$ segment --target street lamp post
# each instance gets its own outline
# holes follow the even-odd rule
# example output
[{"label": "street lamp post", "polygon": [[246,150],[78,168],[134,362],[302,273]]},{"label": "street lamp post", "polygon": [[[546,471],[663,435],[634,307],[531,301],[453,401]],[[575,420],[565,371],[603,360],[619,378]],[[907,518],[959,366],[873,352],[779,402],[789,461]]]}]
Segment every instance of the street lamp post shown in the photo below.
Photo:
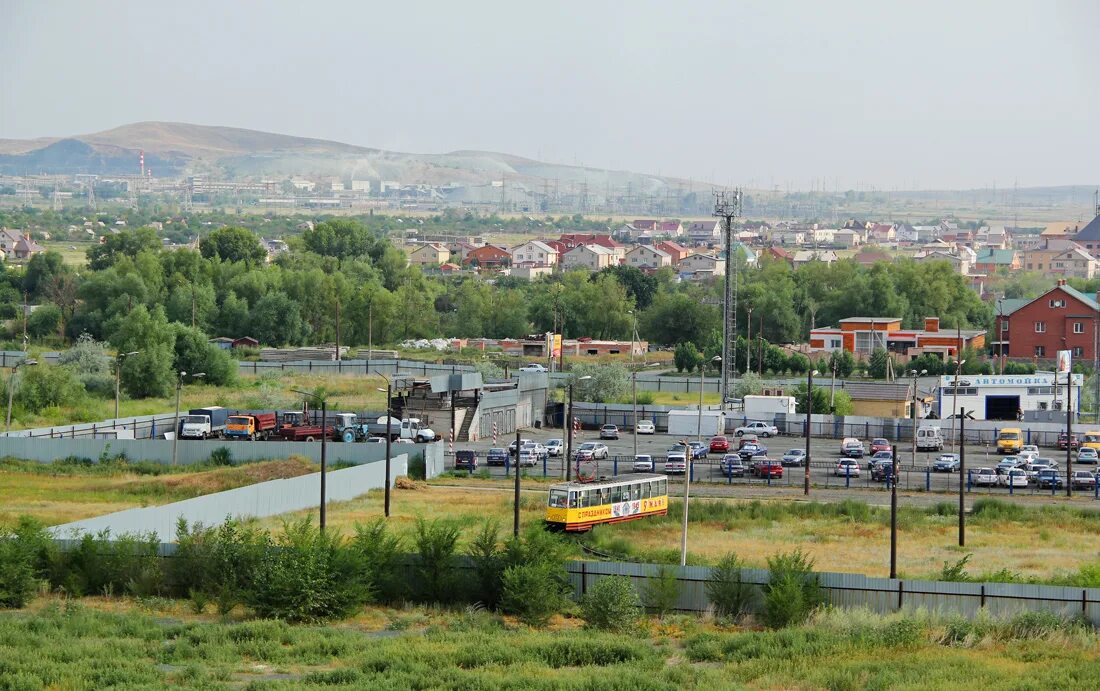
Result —
[{"label": "street lamp post", "polygon": [[810,473],[811,455],[812,422],[813,404],[813,376],[819,373],[811,368],[808,372],[807,403],[806,433],[805,446],[804,483],[803,491],[805,496],[809,494],[811,481]]},{"label": "street lamp post", "polygon": [[953,396],[952,413],[951,439],[952,449],[954,452],[955,438],[955,420],[959,417],[959,412],[957,406],[957,401],[959,384],[959,380],[961,373],[961,367],[967,360],[961,359],[956,362],[956,371],[953,383]]},{"label": "street lamp post", "polygon": [[[700,365],[700,382],[699,403],[697,425],[697,441],[702,443],[702,424],[704,397],[705,374],[706,360]],[[721,356],[714,356],[709,362],[720,364],[722,361]]]},{"label": "street lamp post", "polygon": [[999,373],[1003,376],[1005,363],[1003,334],[1004,336],[1004,322],[1003,307],[1004,295],[997,298],[998,316],[996,340],[997,344],[997,351],[999,363]]},{"label": "street lamp post", "polygon": [[10,432],[11,416],[13,401],[14,381],[17,370],[22,366],[34,366],[38,364],[36,360],[32,359],[25,359],[12,366],[8,384],[8,396],[6,420],[6,432]]},{"label": "street lamp post", "polygon": [[321,422],[322,430],[321,435],[320,482],[319,527],[321,532],[325,532],[326,524],[326,479],[327,475],[326,448],[328,434],[327,427],[327,401],[314,393],[291,389],[296,393],[300,394],[315,401],[320,400],[321,406]]},{"label": "street lamp post", "polygon": [[115,389],[115,399],[114,416],[116,423],[119,417],[120,383],[120,373],[122,361],[125,358],[131,356],[136,355],[141,351],[130,351],[132,352],[118,353],[115,362],[116,366]]},{"label": "street lamp post", "polygon": [[[898,450],[895,446],[892,455],[892,470],[890,478],[891,492],[890,547],[890,579],[897,578],[897,488],[899,473]],[[920,372],[911,369],[910,374],[913,387],[913,407],[911,411],[912,428],[912,453],[913,463],[915,467],[917,413],[916,409],[917,393],[917,377],[927,373],[927,369]]]},{"label": "street lamp post", "polygon": [[685,438],[678,442],[683,446],[685,457],[685,471],[683,505],[681,543],[680,566],[686,566],[688,538],[688,516],[689,504],[690,482],[692,472],[693,458],[692,450]]},{"label": "street lamp post", "polygon": [[391,495],[391,447],[392,413],[391,409],[392,391],[392,383],[390,379],[380,372],[376,372],[386,380],[387,384],[385,389],[378,388],[377,391],[385,393],[386,419],[385,456],[386,454],[385,467],[384,490],[384,515],[387,519],[390,515]]},{"label": "street lamp post", "polygon": [[521,427],[517,424],[515,432],[516,436],[516,459],[514,471],[513,531],[514,537],[518,538],[520,530],[520,496],[521,492],[520,465]]},{"label": "street lamp post", "polygon": [[[184,378],[188,376],[187,371],[179,371],[177,377],[175,412],[172,454],[172,465],[175,466],[177,461],[178,448],[178,444],[180,433],[180,396]],[[205,373],[200,372],[190,374],[192,379],[197,379],[205,377]]]},{"label": "street lamp post", "polygon": [[[572,453],[573,431],[573,411],[574,385],[575,381],[571,379],[568,385],[568,395],[567,418],[564,422],[566,429],[566,455],[564,463],[565,467],[565,480],[570,482],[572,469],[571,465],[573,458]],[[591,376],[586,375],[576,379],[576,381],[581,381],[590,380]],[[517,447],[517,461],[518,459],[518,445]]]},{"label": "street lamp post", "polygon": [[634,357],[635,343],[637,335],[637,316],[634,310],[628,312],[632,317],[633,321],[631,339],[630,361],[631,373],[632,406],[633,428],[632,434],[633,440],[633,454],[636,459],[638,453],[638,436],[637,429],[638,421],[636,387],[636,373]]}]

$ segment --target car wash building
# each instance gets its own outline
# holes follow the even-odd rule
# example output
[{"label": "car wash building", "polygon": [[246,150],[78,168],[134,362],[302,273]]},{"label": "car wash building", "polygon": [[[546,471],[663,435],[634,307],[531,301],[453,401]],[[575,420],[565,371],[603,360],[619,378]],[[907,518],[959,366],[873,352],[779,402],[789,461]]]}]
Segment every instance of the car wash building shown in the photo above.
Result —
[{"label": "car wash building", "polygon": [[[1055,375],[1052,371],[1025,375],[960,375],[956,384],[956,375],[945,375],[940,377],[937,395],[938,416],[942,419],[948,418],[961,409],[965,409],[970,419],[1013,420],[1041,417],[1035,414],[1041,411],[1062,411],[1066,409],[1067,386],[1064,374],[1059,377],[1059,384],[1055,387]],[[1080,392],[1084,382],[1083,374],[1073,374],[1069,394],[1072,400],[1071,410],[1079,411]]]}]

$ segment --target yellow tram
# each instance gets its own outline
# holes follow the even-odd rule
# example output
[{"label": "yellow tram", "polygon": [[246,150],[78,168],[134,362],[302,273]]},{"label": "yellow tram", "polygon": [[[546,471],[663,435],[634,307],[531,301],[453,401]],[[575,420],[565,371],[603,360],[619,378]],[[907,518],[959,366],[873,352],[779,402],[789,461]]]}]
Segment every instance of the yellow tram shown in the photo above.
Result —
[{"label": "yellow tram", "polygon": [[668,509],[668,480],[664,475],[636,473],[622,475],[590,482],[569,482],[552,485],[549,489],[546,522],[548,529],[581,532],[589,530],[595,525],[613,523],[666,514]]}]

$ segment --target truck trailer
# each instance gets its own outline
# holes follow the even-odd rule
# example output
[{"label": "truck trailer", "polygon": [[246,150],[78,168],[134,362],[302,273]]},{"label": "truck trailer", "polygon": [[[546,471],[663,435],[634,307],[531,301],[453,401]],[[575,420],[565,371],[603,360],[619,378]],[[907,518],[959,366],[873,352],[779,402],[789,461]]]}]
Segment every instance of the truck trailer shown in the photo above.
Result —
[{"label": "truck trailer", "polygon": [[269,439],[277,427],[276,413],[252,413],[232,415],[227,419],[225,437],[234,440],[249,440],[253,441]]},{"label": "truck trailer", "polygon": [[181,419],[179,431],[180,438],[187,439],[205,439],[221,437],[225,433],[228,412],[226,408],[217,406],[193,409]]}]

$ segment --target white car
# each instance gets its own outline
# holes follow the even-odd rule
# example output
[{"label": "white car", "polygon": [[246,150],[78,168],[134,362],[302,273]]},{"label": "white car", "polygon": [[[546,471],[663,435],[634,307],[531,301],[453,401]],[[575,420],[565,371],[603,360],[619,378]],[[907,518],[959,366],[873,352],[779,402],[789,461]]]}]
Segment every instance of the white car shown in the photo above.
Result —
[{"label": "white car", "polygon": [[641,420],[637,422],[636,434],[655,434],[655,423],[651,420]]},{"label": "white car", "polygon": [[1000,476],[999,480],[999,484],[1006,487],[1019,488],[1028,488],[1028,477],[1025,471],[1018,469],[1013,469]]},{"label": "white car", "polygon": [[663,470],[665,474],[684,474],[686,471],[686,459],[685,452],[681,451],[675,451],[667,454]]},{"label": "white car", "polygon": [[838,461],[834,472],[837,477],[860,477],[860,467],[858,462],[853,459],[845,458]]},{"label": "white car", "polygon": [[596,442],[585,442],[574,452],[577,460],[594,460],[607,459],[609,455],[608,447],[604,444]]},{"label": "white car", "polygon": [[1037,445],[1028,444],[1021,447],[1020,454],[1030,453],[1036,456],[1040,455],[1039,454],[1039,450]]},{"label": "white car", "polygon": [[532,444],[521,448],[517,461],[517,466],[522,467],[533,467],[537,464],[539,457]]},{"label": "white car", "polygon": [[1098,455],[1097,449],[1090,447],[1083,447],[1079,449],[1077,456],[1077,462],[1080,463],[1096,464],[1100,463],[1100,455]]},{"label": "white car", "polygon": [[986,467],[976,469],[972,476],[972,481],[975,486],[995,486],[998,482],[998,476],[994,469]]},{"label": "white car", "polygon": [[564,444],[562,439],[551,439],[546,442],[545,447],[549,456],[554,457],[558,457],[562,455],[564,448]]},{"label": "white car", "polygon": [[763,437],[770,437],[778,435],[778,428],[774,425],[770,425],[763,422],[752,422],[744,426],[737,428],[734,433],[738,438],[748,434],[754,434]]},{"label": "white car", "polygon": [[526,451],[533,452],[538,460],[543,460],[549,456],[548,449],[540,443],[536,442],[530,442],[523,445],[521,449],[521,453]]},{"label": "white car", "polygon": [[653,472],[654,468],[654,462],[652,456],[647,454],[637,454],[634,458],[632,470],[636,472]]},{"label": "white car", "polygon": [[543,365],[535,363],[531,363],[519,368],[519,371],[524,372],[530,372],[545,373],[549,371],[547,367]]}]

